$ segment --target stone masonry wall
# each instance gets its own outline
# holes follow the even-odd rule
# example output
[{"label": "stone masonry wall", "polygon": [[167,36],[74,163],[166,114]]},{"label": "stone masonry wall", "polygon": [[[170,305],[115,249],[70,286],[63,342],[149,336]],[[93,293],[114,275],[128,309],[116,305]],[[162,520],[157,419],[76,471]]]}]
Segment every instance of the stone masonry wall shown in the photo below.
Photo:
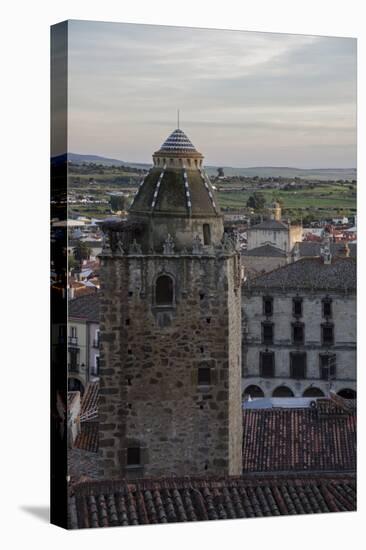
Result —
[{"label": "stone masonry wall", "polygon": [[[225,255],[169,255],[106,256],[102,259],[101,348],[100,371],[100,439],[101,477],[181,475],[241,474],[241,436],[240,353],[241,345],[239,259],[237,254]],[[175,283],[175,307],[157,307],[154,303],[154,288],[156,277],[163,273],[170,274]],[[126,465],[127,447],[141,447],[141,467],[131,467]],[[211,386],[198,386],[198,371],[199,367],[210,367]]]}]

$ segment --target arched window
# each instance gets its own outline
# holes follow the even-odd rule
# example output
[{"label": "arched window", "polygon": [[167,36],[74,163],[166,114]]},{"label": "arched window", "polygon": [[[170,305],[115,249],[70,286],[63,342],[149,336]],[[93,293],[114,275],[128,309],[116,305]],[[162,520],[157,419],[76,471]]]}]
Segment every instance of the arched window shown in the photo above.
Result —
[{"label": "arched window", "polygon": [[250,385],[244,390],[243,395],[244,400],[250,398],[248,397],[255,398],[260,398],[264,397],[264,393],[260,387],[256,385]]},{"label": "arched window", "polygon": [[303,393],[303,397],[324,397],[324,392],[320,389],[316,387],[308,387]]},{"label": "arched window", "polygon": [[155,288],[155,304],[158,306],[169,306],[173,305],[174,301],[174,286],[172,277],[168,275],[161,275],[156,279]]},{"label": "arched window", "polygon": [[294,397],[294,395],[291,389],[285,386],[280,386],[276,388],[275,388],[272,394],[273,397]]}]

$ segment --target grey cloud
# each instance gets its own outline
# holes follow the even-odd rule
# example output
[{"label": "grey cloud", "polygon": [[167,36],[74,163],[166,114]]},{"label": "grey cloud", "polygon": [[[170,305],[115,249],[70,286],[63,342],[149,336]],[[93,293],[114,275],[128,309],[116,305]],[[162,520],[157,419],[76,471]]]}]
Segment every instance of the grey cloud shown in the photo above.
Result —
[{"label": "grey cloud", "polygon": [[[149,161],[151,153],[174,127],[176,107],[181,107],[184,130],[194,132],[210,162],[241,165],[256,164],[294,164],[295,159],[299,166],[327,165],[350,167],[355,164],[355,123],[356,71],[355,40],[319,37],[133,25],[72,21],[70,25],[69,41],[70,149],[74,151],[101,154],[138,161]],[[310,145],[322,144],[323,163]]]}]

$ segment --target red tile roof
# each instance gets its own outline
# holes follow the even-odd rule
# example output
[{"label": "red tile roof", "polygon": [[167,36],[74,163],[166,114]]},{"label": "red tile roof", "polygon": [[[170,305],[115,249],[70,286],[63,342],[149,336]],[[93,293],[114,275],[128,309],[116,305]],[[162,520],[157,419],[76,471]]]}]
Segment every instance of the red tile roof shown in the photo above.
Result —
[{"label": "red tile roof", "polygon": [[356,411],[336,404],[331,400],[318,400],[316,408],[300,409],[264,409],[260,410],[248,409],[243,412],[243,472],[309,471],[356,471]]},{"label": "red tile roof", "polygon": [[89,413],[93,411],[98,411],[99,389],[99,382],[89,382],[86,388],[82,399],[81,408],[81,416]]},{"label": "red tile roof", "polygon": [[80,431],[76,438],[74,443],[74,447],[81,450],[95,453],[98,451],[99,441],[99,426],[98,422],[82,422],[80,426]]},{"label": "red tile roof", "polygon": [[71,528],[99,527],[182,522],[225,519],[348,511],[356,510],[356,485],[354,476],[290,477],[277,476],[257,478],[233,477],[212,479],[196,478],[142,479],[131,483],[124,480],[93,482],[83,482],[73,487],[69,510]]}]

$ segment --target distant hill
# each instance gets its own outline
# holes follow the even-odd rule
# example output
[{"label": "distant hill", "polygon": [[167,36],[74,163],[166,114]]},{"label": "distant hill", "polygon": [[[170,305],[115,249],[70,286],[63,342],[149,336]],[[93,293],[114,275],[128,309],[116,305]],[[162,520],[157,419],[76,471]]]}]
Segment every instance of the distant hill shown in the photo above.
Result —
[{"label": "distant hill", "polygon": [[116,159],[108,158],[96,155],[85,155],[81,154],[69,153],[68,156],[68,160],[76,164],[91,163],[102,164],[106,166],[127,166],[135,168],[147,169],[150,168],[151,164],[127,162]]},{"label": "distant hill", "polygon": [[[264,177],[282,177],[291,178],[300,177],[306,179],[333,180],[357,180],[357,170],[354,168],[340,169],[335,168],[319,169],[302,169],[294,167],[239,167],[223,166],[225,176]],[[96,155],[89,155],[69,153],[68,160],[76,164],[91,163],[102,164],[108,166],[128,166],[141,169],[149,169],[152,164],[144,163],[137,163],[108,158]],[[217,166],[205,166],[206,172],[210,175],[217,175]],[[53,163],[65,158],[65,154],[52,159]]]},{"label": "distant hill", "polygon": [[[261,177],[280,177],[293,178],[298,177],[306,179],[333,180],[357,180],[357,170],[352,168],[342,169],[333,168],[321,169],[303,169],[292,167],[254,167],[242,168],[232,167],[223,167],[225,176],[241,176],[252,177],[256,176]],[[217,175],[217,167],[211,166],[205,166],[206,172],[210,175]]]}]

